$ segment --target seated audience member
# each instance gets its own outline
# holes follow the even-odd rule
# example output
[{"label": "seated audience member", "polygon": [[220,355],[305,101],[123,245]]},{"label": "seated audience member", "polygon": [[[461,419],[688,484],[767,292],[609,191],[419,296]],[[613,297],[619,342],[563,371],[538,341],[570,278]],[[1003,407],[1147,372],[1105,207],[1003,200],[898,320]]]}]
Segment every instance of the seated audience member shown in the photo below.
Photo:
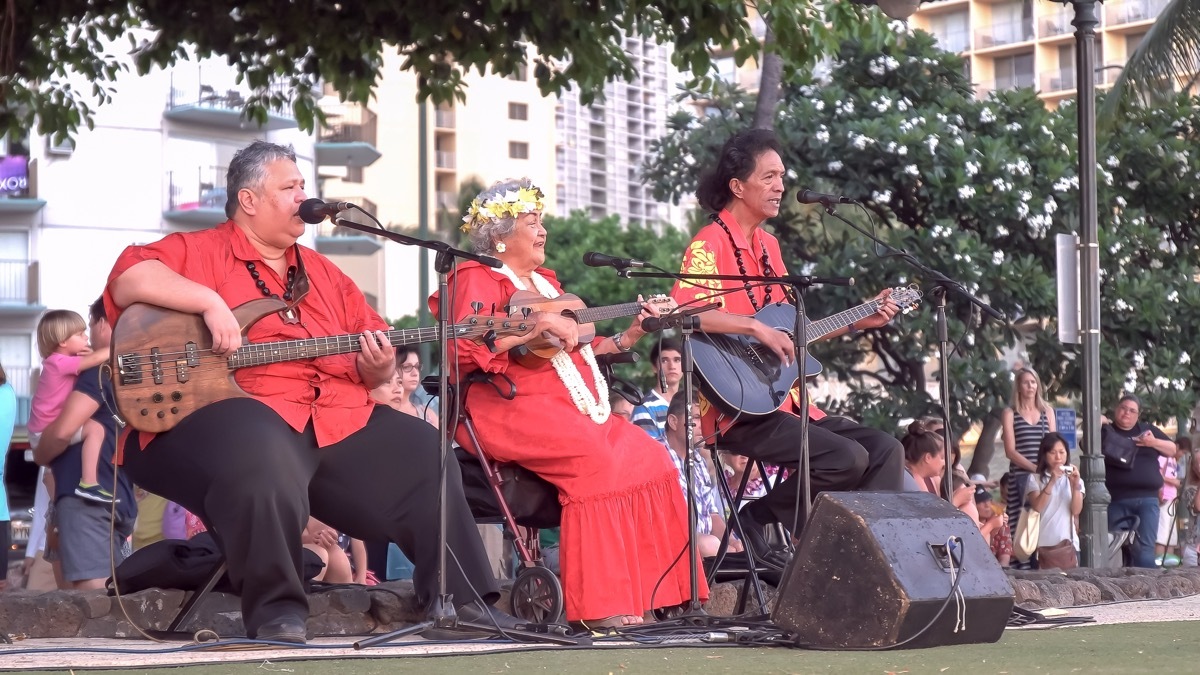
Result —
[{"label": "seated audience member", "polygon": [[[172,234],[153,244],[126,248],[111,271],[104,304],[114,317],[136,302],[201,316],[212,338],[212,352],[223,356],[242,345],[240,322],[232,309],[256,299],[282,297],[281,308],[249,325],[247,339],[257,344],[355,335],[358,351],[240,368],[233,375],[249,396],[222,400],[197,409],[164,433],[134,432],[123,445],[124,476],[188,509],[210,526],[225,556],[232,585],[241,596],[243,620],[249,637],[304,643],[309,607],[301,577],[302,534],[310,516],[358,539],[393,540],[416,565],[414,585],[419,603],[432,603],[438,591],[438,518],[441,459],[437,429],[423,421],[371,402],[368,392],[394,376],[396,354],[383,332],[388,327],[349,278],[324,256],[297,243],[307,230],[297,211],[306,198],[305,181],[291,148],[257,140],[234,155],[227,171],[227,221],[211,229]],[[448,462],[444,498],[448,523],[446,545],[453,554],[444,577],[461,619],[516,626],[516,620],[473,599],[492,605],[500,596],[463,494],[457,462]]]},{"label": "seated audience member", "polygon": [[[739,508],[752,501],[766,495],[766,486],[762,477],[760,476],[757,463],[752,461],[746,456],[722,450],[720,454],[723,467],[724,465],[723,477],[731,493],[736,496],[737,491],[747,471],[750,475]],[[767,483],[772,484],[772,476],[768,476]]]},{"label": "seated audience member", "polygon": [[366,552],[361,541],[349,538],[350,556],[342,546],[343,537],[332,528],[310,517],[301,537],[304,547],[317,554],[325,565],[321,572],[312,580],[338,584],[367,584]]},{"label": "seated audience member", "polygon": [[682,378],[682,348],[680,342],[673,338],[665,338],[655,342],[650,351],[650,363],[655,375],[654,386],[639,405],[635,407],[631,421],[645,430],[653,437],[662,441],[665,436],[665,423],[669,403],[677,392]]},{"label": "seated audience member", "polygon": [[984,537],[989,543],[992,552],[1001,566],[1006,568],[1010,564],[1012,553],[1012,540],[1007,523],[1007,514],[1002,509],[997,509],[991,493],[982,486],[977,486],[975,490],[974,499],[980,520],[980,530]]},{"label": "seated audience member", "polygon": [[414,345],[396,347],[396,366],[393,374],[388,381],[372,390],[371,397],[377,402],[389,406],[398,411],[424,420],[436,427],[438,423],[438,413],[433,407],[419,404],[417,394],[421,386],[421,366],[419,353]]},{"label": "seated audience member", "polygon": [[611,414],[626,420],[630,420],[635,410],[634,406],[626,399],[618,393],[614,392],[610,396],[610,402]]},{"label": "seated audience member", "polygon": [[[560,562],[567,619],[593,628],[640,624],[648,611],[680,605],[691,595],[688,564],[676,557],[688,539],[688,514],[674,468],[655,441],[627,421],[612,414],[607,384],[601,374],[596,356],[630,350],[644,334],[639,317],[624,331],[579,344],[579,324],[556,311],[531,312],[534,329],[526,335],[498,337],[493,347],[455,339],[452,354],[463,378],[474,371],[503,375],[515,385],[515,397],[509,401],[491,387],[475,387],[464,403],[475,423],[481,445],[492,459],[515,462],[545,478],[559,490],[562,507]],[[531,298],[556,298],[563,292],[554,272],[544,267],[550,234],[542,223],[543,195],[528,179],[500,182],[479,193],[464,221],[474,252],[498,257],[505,265],[497,270],[472,261],[461,263],[448,280],[454,321],[475,313],[472,305],[508,307],[517,291],[526,291]],[[514,357],[510,350],[542,338],[544,332],[556,337],[564,348],[545,364]],[[643,318],[659,313],[647,302]],[[701,595],[707,598],[707,587],[701,583]],[[437,312],[436,296],[429,304]]]},{"label": "seated audience member", "polygon": [[[680,484],[686,497],[687,485],[685,469],[685,458],[691,454],[692,490],[697,507],[697,525],[698,549],[702,557],[715,556],[726,527],[724,505],[711,473],[701,451],[702,446],[693,445],[689,453],[686,440],[685,394],[677,391],[669,405],[666,420],[666,436],[664,444],[679,473]],[[702,441],[699,432],[699,404],[694,402],[691,418],[696,441]],[[729,550],[736,552],[742,549],[739,540],[731,539]]]},{"label": "seated audience member", "polygon": [[[912,477],[920,490],[934,494],[940,494],[939,486],[946,468],[946,460],[940,421],[932,422],[918,420],[911,423],[905,436],[901,441],[905,456],[905,469]],[[952,479],[953,492],[951,502],[970,517],[978,525],[979,519],[974,500],[974,486],[956,474]],[[926,424],[937,427],[931,431]]]}]

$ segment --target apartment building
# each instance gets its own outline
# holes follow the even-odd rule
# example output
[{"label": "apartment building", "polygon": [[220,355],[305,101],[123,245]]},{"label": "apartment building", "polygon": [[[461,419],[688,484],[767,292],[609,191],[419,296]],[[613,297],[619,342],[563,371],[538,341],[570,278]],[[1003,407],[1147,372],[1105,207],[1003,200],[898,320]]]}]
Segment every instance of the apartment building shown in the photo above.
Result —
[{"label": "apartment building", "polygon": [[[447,105],[417,102],[417,78],[401,69],[402,58],[394,53],[386,55],[382,75],[367,106],[341,104],[331,91],[321,104],[329,119],[319,141],[321,196],[328,200],[353,201],[374,214],[385,227],[414,231],[420,219],[421,158],[419,151],[419,117],[423,105],[426,117],[425,139],[428,152],[424,160],[430,232],[456,241],[460,218],[457,207],[460,188],[470,180],[486,185],[508,178],[529,177],[545,190],[549,212],[556,209],[554,99],[542,96],[527,67],[510,77],[466,74],[466,101]],[[325,225],[319,230],[318,250],[331,255],[366,290],[377,297],[384,316],[394,318],[414,313],[425,300],[419,293],[418,258],[423,251]],[[432,275],[427,281],[429,289],[437,288]]]},{"label": "apartment building", "polygon": [[224,220],[226,166],[236,151],[258,137],[295,146],[301,171],[313,182],[315,163],[313,137],[298,130],[295,120],[286,115],[271,115],[263,129],[244,121],[240,111],[249,92],[236,83],[232,70],[220,61],[184,62],[172,69],[141,76],[129,72],[116,81],[114,101],[96,109],[94,129],[82,128],[70,142],[56,143],[32,129],[0,139],[0,359],[19,397],[19,426],[27,422],[31,374],[40,362],[34,332],[39,317],[46,308],[67,308],[83,314],[102,291],[113,262],[126,245],[152,242],[169,233],[202,229]]},{"label": "apartment building", "polygon": [[626,37],[625,47],[639,73],[632,81],[611,82],[605,85],[602,96],[589,105],[582,104],[577,95],[567,93],[560,97],[555,114],[557,189],[556,212],[563,214],[580,209],[594,219],[616,214],[623,222],[658,226],[664,223],[679,226],[682,218],[677,207],[655,201],[642,180],[642,167],[647,158],[651,142],[666,134],[666,118],[674,105],[671,99],[679,75],[670,62],[670,48],[641,37]]},{"label": "apartment building", "polygon": [[[924,4],[910,20],[912,26],[923,29],[934,35],[946,50],[961,53],[967,60],[968,74],[976,85],[976,95],[983,97],[995,90],[1034,87],[1048,106],[1056,106],[1061,100],[1075,96],[1079,75],[1075,70],[1074,6],[1047,0],[942,0]],[[1096,71],[1090,74],[1097,86],[1110,86],[1169,0],[1113,0],[1097,6],[1100,22],[1096,30]]]}]

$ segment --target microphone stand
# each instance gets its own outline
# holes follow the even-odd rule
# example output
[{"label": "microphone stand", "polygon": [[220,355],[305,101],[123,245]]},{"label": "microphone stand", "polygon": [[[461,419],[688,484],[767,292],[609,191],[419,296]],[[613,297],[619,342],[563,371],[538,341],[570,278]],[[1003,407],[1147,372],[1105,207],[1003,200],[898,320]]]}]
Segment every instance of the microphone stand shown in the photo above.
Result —
[{"label": "microphone stand", "polygon": [[434,266],[438,276],[438,330],[440,350],[439,404],[440,452],[440,481],[438,511],[438,564],[437,571],[438,593],[431,604],[426,621],[388,633],[375,636],[353,643],[354,649],[359,650],[432,629],[456,630],[465,628],[474,633],[483,632],[510,637],[516,636],[534,640],[575,645],[576,641],[549,635],[517,630],[499,630],[497,625],[460,621],[455,612],[452,595],[448,593],[446,576],[448,543],[447,538],[448,523],[446,504],[447,462],[451,460],[451,416],[448,393],[448,381],[450,370],[450,308],[448,302],[447,277],[457,258],[473,260],[494,268],[502,267],[502,263],[494,258],[457,249],[440,240],[425,240],[396,232],[369,226],[339,218],[334,222],[339,226],[377,236],[402,244],[416,246],[437,252]]},{"label": "microphone stand", "polygon": [[833,203],[822,203],[825,211],[886,250],[885,257],[898,257],[938,284],[930,291],[937,299],[935,314],[935,324],[939,350],[939,386],[943,425],[943,440],[946,468],[943,477],[943,496],[949,502],[952,498],[952,484],[953,460],[951,443],[950,404],[948,362],[948,332],[946,316],[946,293],[951,289],[981,309],[985,314],[1002,322],[1006,321],[1004,315],[965,289],[963,285],[942,273],[923,264],[907,251],[894,248],[874,235],[837,213]]},{"label": "microphone stand", "polygon": [[[797,303],[797,311],[793,335],[799,381],[804,379],[808,358],[808,342],[806,338],[806,320],[803,304],[803,290],[813,285],[853,285],[853,278],[826,278],[803,275],[770,276],[756,275],[684,274],[665,272],[632,271],[627,265],[614,265],[619,276],[626,278],[651,278],[690,281],[714,280],[779,284],[791,287]],[[695,542],[695,518],[696,504],[692,493],[690,468],[685,463],[689,508],[689,546],[691,573],[691,596],[688,610],[682,618],[694,620],[698,617],[708,618],[698,602],[697,553]],[[808,412],[807,386],[802,382],[800,388],[801,423],[799,460],[802,497],[806,516],[812,509],[811,487],[808,468],[809,464]],[[690,419],[693,370],[689,338],[694,329],[700,327],[695,312],[685,310],[678,315],[686,317],[683,325],[692,324],[689,328],[683,329],[682,352],[681,356],[683,380],[681,385],[687,393],[687,443],[691,443],[693,439]],[[797,508],[792,530],[796,531],[800,512]],[[687,449],[686,461],[690,461],[691,445]],[[736,515],[736,504],[731,505]]]}]

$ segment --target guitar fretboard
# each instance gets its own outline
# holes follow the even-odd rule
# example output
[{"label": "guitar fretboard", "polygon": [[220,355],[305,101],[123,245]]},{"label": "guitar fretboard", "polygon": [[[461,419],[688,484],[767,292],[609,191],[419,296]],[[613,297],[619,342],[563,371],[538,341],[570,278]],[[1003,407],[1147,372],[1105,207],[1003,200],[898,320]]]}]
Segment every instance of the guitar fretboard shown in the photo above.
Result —
[{"label": "guitar fretboard", "polygon": [[866,303],[851,308],[825,318],[808,324],[805,336],[808,343],[821,339],[838,330],[879,312],[880,303],[875,299]]},{"label": "guitar fretboard", "polygon": [[641,303],[631,302],[622,304],[577,310],[573,312],[576,321],[581,324],[592,323],[599,321],[636,315],[642,311]]},{"label": "guitar fretboard", "polygon": [[[284,361],[319,357],[361,351],[359,340],[360,334],[342,335],[266,343],[250,343],[238,348],[228,358],[229,369],[276,363]],[[437,326],[385,331],[385,336],[392,346],[399,346],[436,340],[439,336]],[[461,326],[452,326],[452,334],[456,334]]]}]

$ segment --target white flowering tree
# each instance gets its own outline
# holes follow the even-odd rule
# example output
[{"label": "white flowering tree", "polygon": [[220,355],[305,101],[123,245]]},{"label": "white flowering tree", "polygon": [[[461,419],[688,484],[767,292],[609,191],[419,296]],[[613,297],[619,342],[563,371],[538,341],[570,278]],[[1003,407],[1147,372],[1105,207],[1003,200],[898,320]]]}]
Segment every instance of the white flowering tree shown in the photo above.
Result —
[{"label": "white flowering tree", "polygon": [[[862,201],[862,210],[843,205],[838,212],[953,278],[1006,314],[1010,322],[980,324],[967,301],[951,293],[947,302],[950,339],[956,343],[950,365],[954,422],[959,430],[1006,402],[1011,390],[1010,349],[1018,345],[1055,395],[1078,398],[1080,350],[1057,341],[1054,233],[1075,231],[1078,193],[1074,106],[1048,111],[1032,90],[996,92],[982,102],[974,97],[960,57],[938,50],[929,36],[919,32],[894,41],[864,41],[844,46],[826,80],[786,82],[776,125],[793,194],[802,187],[843,194]],[[1160,420],[1190,410],[1197,388],[1187,333],[1200,325],[1200,292],[1192,278],[1200,262],[1197,203],[1192,194],[1200,174],[1195,148],[1200,121],[1195,101],[1180,99],[1171,106],[1123,118],[1100,143],[1100,178],[1103,396],[1106,403],[1127,389],[1145,397],[1147,414]],[[930,364],[937,355],[931,301],[889,327],[813,346],[826,368],[853,388],[847,398],[826,403],[890,430],[900,418],[939,411]],[[899,259],[876,257],[868,240],[814,207],[790,205],[771,225],[782,240],[791,271],[856,277],[855,288],[823,287],[808,294],[808,315],[819,318],[858,303],[880,288],[918,282],[927,291],[932,284]],[[719,146],[733,131],[749,126],[747,98],[736,92],[708,104],[703,120],[681,113],[672,119],[669,134],[659,141],[646,171],[658,197],[672,200],[694,190],[699,170],[712,164]]]}]

